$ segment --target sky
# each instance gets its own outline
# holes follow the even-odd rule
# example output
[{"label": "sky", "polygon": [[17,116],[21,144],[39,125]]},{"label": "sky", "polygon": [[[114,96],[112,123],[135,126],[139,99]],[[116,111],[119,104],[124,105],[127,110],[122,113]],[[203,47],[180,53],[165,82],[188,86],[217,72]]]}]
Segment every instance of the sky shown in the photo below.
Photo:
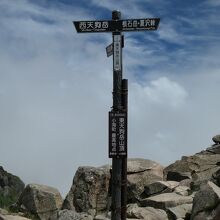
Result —
[{"label": "sky", "polygon": [[71,187],[73,176],[79,166],[99,166],[112,163],[108,156],[108,114],[112,105],[112,57],[107,58],[105,48],[112,43],[111,33],[77,34],[71,21],[96,20],[110,20],[112,10],[120,10],[124,19],[148,18],[159,17],[161,20],[157,31],[129,32],[125,33],[125,46],[123,50],[123,77],[128,79],[129,84],[128,131],[128,157],[151,159],[165,166],[187,155],[191,155],[212,145],[211,137],[220,133],[220,104],[219,100],[220,88],[220,12],[220,0],[212,0],[183,1],[177,0],[80,0],[0,0],[0,163],[7,171],[19,176],[26,183],[37,183],[57,187],[64,197]]}]

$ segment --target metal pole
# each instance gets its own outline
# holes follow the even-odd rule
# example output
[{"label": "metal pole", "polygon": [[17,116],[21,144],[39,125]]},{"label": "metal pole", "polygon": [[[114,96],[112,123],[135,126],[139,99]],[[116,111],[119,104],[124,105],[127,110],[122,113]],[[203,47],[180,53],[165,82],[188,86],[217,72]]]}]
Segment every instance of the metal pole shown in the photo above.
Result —
[{"label": "metal pole", "polygon": [[[122,178],[121,195],[121,220],[126,220],[127,202],[127,157],[126,157],[122,159]],[[122,82],[122,102],[123,110],[127,112],[128,110],[128,81],[127,79],[123,79]]]},{"label": "metal pole", "polygon": [[[122,58],[121,37],[121,33],[119,32],[113,32],[112,36],[113,38],[113,111],[117,112],[118,111],[122,109],[121,96],[122,74]],[[112,205],[111,220],[121,220],[121,177],[122,159],[113,157],[112,162]],[[112,20],[119,20],[121,17],[121,13],[118,11],[113,11],[112,14]]]}]

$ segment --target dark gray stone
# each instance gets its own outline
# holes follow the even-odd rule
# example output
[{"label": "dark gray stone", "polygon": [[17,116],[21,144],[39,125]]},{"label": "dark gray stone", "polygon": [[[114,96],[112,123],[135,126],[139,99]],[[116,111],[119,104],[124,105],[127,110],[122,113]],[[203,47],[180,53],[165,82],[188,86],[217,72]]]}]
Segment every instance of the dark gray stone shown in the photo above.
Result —
[{"label": "dark gray stone", "polygon": [[[194,220],[194,217],[199,216],[202,218],[201,216],[205,216],[210,215],[205,211],[208,210],[213,210],[219,205],[220,201],[220,188],[216,185],[213,183],[209,181],[207,184],[202,186],[200,190],[196,193],[194,198],[193,201],[192,215],[191,219]],[[203,214],[199,214],[202,212],[204,212]]]},{"label": "dark gray stone", "polygon": [[212,139],[214,143],[219,144],[220,144],[220,135],[215,135]]}]

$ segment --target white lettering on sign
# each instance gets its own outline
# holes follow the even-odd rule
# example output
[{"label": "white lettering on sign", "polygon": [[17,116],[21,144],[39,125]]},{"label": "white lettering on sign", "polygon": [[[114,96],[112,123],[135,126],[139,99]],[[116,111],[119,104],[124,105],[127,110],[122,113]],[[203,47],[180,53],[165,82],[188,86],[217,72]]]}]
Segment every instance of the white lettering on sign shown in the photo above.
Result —
[{"label": "white lettering on sign", "polygon": [[122,23],[122,27],[125,28],[127,27],[127,21],[125,19]]},{"label": "white lettering on sign", "polygon": [[98,30],[96,31],[100,30],[100,31],[104,29],[108,29],[109,25],[109,22],[107,21],[86,21],[88,22],[84,21],[86,22],[79,22],[79,28],[81,31],[85,31],[88,30],[86,31]]},{"label": "white lettering on sign", "polygon": [[102,27],[102,23],[100,22],[95,22],[95,29],[100,29]]},{"label": "white lettering on sign", "polygon": [[121,69],[121,35],[114,35],[114,70],[116,71],[120,71]]},{"label": "white lettering on sign", "polygon": [[79,27],[81,30],[85,30],[87,27],[86,22],[81,22],[79,23]]},{"label": "white lettering on sign", "polygon": [[107,29],[109,25],[108,22],[109,21],[103,21],[102,24],[102,28]]},{"label": "white lettering on sign", "polygon": [[138,25],[138,24],[137,20],[133,20],[133,26],[135,29]]},{"label": "white lettering on sign", "polygon": [[119,153],[120,151],[123,152],[125,151],[125,123],[124,118],[119,118]]}]

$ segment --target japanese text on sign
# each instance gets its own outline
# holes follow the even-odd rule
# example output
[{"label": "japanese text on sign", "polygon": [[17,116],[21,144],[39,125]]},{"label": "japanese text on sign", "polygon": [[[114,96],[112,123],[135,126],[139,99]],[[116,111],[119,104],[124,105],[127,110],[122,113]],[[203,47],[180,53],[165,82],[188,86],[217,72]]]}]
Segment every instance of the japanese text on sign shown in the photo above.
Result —
[{"label": "japanese text on sign", "polygon": [[119,113],[109,112],[109,156],[110,158],[115,157],[127,157],[127,115],[125,112]]},{"label": "japanese text on sign", "polygon": [[99,30],[101,31],[107,29],[108,29],[109,25],[108,21],[81,21],[83,22],[79,22],[79,29],[82,31],[86,31],[84,30],[89,31],[89,30],[93,31],[94,30],[99,31]]},{"label": "japanese text on sign", "polygon": [[114,48],[113,46],[114,53],[114,70],[116,71],[120,71],[121,69],[121,35],[114,35]]}]

